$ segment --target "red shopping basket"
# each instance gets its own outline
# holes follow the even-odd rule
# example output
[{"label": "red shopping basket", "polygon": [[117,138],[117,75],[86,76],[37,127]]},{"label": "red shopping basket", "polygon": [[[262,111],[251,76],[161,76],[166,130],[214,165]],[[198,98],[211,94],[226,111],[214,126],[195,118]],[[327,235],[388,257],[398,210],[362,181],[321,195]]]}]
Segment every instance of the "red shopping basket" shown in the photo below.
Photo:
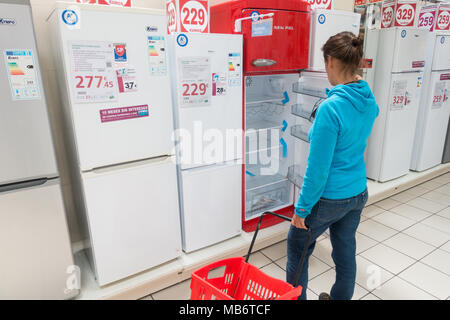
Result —
[{"label": "red shopping basket", "polygon": [[[296,300],[302,293],[302,286],[294,286],[284,281],[270,277],[256,267],[248,263],[249,258],[264,215],[269,214],[274,215],[290,222],[290,218],[270,212],[265,212],[261,217],[259,221],[248,252],[246,259],[239,257],[221,260],[200,268],[192,273],[191,286],[191,300]],[[308,239],[305,245],[293,283],[297,284],[304,262],[311,238],[311,231],[308,227]],[[223,276],[208,278],[211,271],[224,268]]]}]

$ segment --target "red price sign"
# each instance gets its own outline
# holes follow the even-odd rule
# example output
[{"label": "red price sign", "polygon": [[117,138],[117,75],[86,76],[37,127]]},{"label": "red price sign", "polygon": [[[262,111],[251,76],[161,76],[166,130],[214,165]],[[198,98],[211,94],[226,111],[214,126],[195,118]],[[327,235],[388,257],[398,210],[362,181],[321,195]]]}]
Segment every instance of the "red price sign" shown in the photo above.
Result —
[{"label": "red price sign", "polygon": [[183,86],[183,95],[184,97],[195,96],[205,96],[207,92],[208,87],[208,83],[185,83],[181,86]]},{"label": "red price sign", "polygon": [[98,4],[105,5],[109,5],[127,7],[132,7],[132,0],[98,0]]},{"label": "red price sign", "polygon": [[208,10],[208,1],[184,0],[180,0],[181,24],[181,32],[204,32],[207,28],[209,23]]},{"label": "red price sign", "polygon": [[416,8],[416,3],[405,3],[403,4],[398,4],[397,7],[395,17],[395,26],[405,27],[412,26],[414,25],[414,21]]},{"label": "red price sign", "polygon": [[97,2],[97,0],[76,0],[77,3],[86,4],[96,4]]},{"label": "red price sign", "polygon": [[450,30],[450,6],[440,6],[439,9],[436,21],[436,30]]},{"label": "red price sign", "polygon": [[404,96],[393,96],[392,106],[401,106],[406,104],[406,97]]},{"label": "red price sign", "polygon": [[86,75],[84,76],[76,76],[75,78],[77,82],[76,87],[76,88],[80,89],[103,88],[113,88],[114,86],[114,81],[109,81],[106,77],[102,76],[96,76]]},{"label": "red price sign", "polygon": [[311,8],[312,10],[317,9],[324,9],[331,10],[332,8],[332,4],[333,0],[308,0],[308,2],[311,6]]},{"label": "red price sign", "polygon": [[167,21],[168,33],[173,33],[177,31],[177,20],[178,22],[177,15],[176,5],[175,1],[168,1],[166,4]]},{"label": "red price sign", "polygon": [[357,6],[365,5],[367,2],[367,0],[355,0],[354,5]]},{"label": "red price sign", "polygon": [[389,28],[393,25],[394,17],[394,7],[395,3],[392,4],[394,5],[384,6],[382,7],[381,22],[381,27],[384,28]]}]

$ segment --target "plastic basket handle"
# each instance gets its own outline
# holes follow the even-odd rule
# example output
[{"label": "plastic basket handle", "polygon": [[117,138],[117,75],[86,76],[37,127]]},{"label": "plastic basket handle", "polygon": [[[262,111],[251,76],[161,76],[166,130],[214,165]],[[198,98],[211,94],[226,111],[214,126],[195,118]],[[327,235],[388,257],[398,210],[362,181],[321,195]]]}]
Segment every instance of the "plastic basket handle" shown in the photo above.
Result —
[{"label": "plastic basket handle", "polygon": [[[312,232],[310,228],[307,226],[308,236],[307,240],[303,249],[303,250],[299,264],[297,268],[296,274],[294,278],[294,287],[297,287],[298,281],[303,268],[303,265],[305,261],[308,248],[310,244],[312,236]],[[252,240],[250,246],[248,253],[246,257],[245,262],[248,263],[248,261],[252,252],[253,247],[262,222],[263,218],[266,214],[269,214],[290,222],[291,218],[271,212],[267,211],[269,212],[264,212],[261,216],[259,220]]]}]

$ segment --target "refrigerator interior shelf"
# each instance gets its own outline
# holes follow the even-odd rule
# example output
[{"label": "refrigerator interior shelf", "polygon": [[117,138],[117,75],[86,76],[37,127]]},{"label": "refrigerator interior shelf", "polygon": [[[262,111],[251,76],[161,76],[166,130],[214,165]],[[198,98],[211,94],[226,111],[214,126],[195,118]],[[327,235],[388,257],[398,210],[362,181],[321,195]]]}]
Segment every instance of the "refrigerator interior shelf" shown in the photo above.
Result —
[{"label": "refrigerator interior shelf", "polygon": [[274,103],[278,104],[283,105],[282,102],[284,98],[285,97],[277,97],[265,95],[251,96],[248,94],[247,93],[246,104],[247,105],[252,105],[266,103]]},{"label": "refrigerator interior shelf", "polygon": [[300,188],[302,187],[303,181],[304,180],[302,175],[301,172],[301,167],[298,165],[293,165],[288,168],[288,180],[296,186]]},{"label": "refrigerator interior shelf", "polygon": [[259,130],[276,129],[280,129],[283,127],[283,123],[279,123],[271,120],[259,119],[254,119],[256,120],[251,120],[247,121],[246,128],[246,130],[252,130],[250,129]]},{"label": "refrigerator interior shelf", "polygon": [[291,135],[304,141],[309,143],[309,140],[308,135],[309,129],[307,128],[303,125],[295,125],[291,127]]},{"label": "refrigerator interior shelf", "polygon": [[323,89],[314,88],[310,88],[306,87],[303,83],[298,82],[293,84],[293,92],[300,94],[302,94],[319,98],[325,99],[327,98],[327,94],[326,93]]},{"label": "refrigerator interior shelf", "polygon": [[312,122],[312,109],[302,104],[294,104],[296,105],[292,105],[291,112],[294,115],[305,119],[311,122]]},{"label": "refrigerator interior shelf", "polygon": [[277,183],[281,181],[287,181],[287,177],[279,174],[267,175],[261,174],[261,166],[257,165],[246,165],[246,191],[249,191],[257,189]]}]

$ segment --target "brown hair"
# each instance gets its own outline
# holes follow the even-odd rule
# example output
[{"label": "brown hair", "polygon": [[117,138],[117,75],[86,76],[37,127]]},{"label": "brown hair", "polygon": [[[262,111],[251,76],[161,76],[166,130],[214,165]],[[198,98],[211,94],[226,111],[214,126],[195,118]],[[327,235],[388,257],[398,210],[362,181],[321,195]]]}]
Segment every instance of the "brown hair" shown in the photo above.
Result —
[{"label": "brown hair", "polygon": [[333,57],[339,60],[344,66],[344,72],[355,74],[360,65],[363,54],[363,40],[353,34],[353,33],[345,31],[337,34],[329,38],[322,48],[323,54],[326,62],[328,56]]}]

